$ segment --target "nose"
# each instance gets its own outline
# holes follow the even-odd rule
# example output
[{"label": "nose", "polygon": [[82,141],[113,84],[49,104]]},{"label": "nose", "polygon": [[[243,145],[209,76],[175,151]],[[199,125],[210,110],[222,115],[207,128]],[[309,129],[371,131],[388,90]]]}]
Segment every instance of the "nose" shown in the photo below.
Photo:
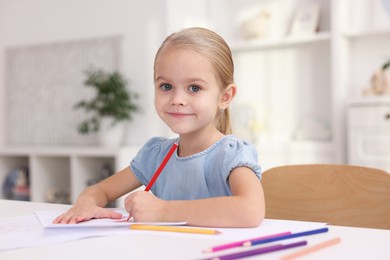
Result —
[{"label": "nose", "polygon": [[182,106],[186,105],[186,100],[185,93],[184,93],[180,90],[174,90],[173,92],[172,90],[171,105],[175,105]]}]

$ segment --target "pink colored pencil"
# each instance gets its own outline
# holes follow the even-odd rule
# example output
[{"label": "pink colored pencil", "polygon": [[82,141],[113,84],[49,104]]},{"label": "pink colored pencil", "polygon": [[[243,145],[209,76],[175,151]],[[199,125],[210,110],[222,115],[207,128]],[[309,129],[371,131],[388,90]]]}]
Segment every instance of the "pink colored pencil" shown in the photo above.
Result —
[{"label": "pink colored pencil", "polygon": [[265,239],[272,238],[280,236],[287,235],[291,234],[291,232],[284,232],[282,233],[274,234],[266,236],[255,238],[239,241],[234,242],[230,243],[224,244],[217,246],[205,249],[204,252],[207,253],[215,252],[223,250],[232,248],[237,247],[243,246],[245,242],[255,239]]},{"label": "pink colored pencil", "polygon": [[[178,146],[177,142],[176,144],[175,142],[170,149],[160,165],[149,182],[144,191],[149,191],[153,185],[164,168],[167,163]],[[127,222],[131,218],[131,214],[128,215]]]}]

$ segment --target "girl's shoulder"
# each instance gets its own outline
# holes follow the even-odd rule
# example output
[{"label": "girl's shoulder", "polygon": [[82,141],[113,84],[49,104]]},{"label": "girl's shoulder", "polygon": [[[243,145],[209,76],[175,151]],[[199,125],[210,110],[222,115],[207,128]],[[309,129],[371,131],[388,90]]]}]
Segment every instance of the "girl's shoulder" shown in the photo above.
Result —
[{"label": "girl's shoulder", "polygon": [[230,173],[234,169],[238,167],[247,167],[253,170],[254,173],[261,179],[261,168],[258,162],[258,154],[255,146],[248,142],[240,139],[233,135],[228,135],[215,144],[218,145],[213,154],[215,158],[214,157],[214,162],[218,162],[222,172]]},{"label": "girl's shoulder", "polygon": [[215,144],[219,146],[219,147],[227,152],[232,152],[245,151],[256,152],[256,150],[255,146],[248,142],[244,140],[240,139],[234,135],[227,135],[218,142]]}]

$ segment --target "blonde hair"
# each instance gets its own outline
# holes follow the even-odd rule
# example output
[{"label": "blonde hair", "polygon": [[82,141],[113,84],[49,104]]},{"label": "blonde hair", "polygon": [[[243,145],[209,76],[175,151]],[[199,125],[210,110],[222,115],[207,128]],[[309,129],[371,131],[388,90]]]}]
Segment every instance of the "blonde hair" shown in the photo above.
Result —
[{"label": "blonde hair", "polygon": [[[173,33],[166,38],[160,47],[156,54],[154,64],[162,51],[168,46],[172,46],[193,51],[209,59],[217,74],[217,78],[220,83],[221,89],[223,90],[230,85],[234,83],[234,66],[231,51],[224,39],[213,31],[204,28],[196,27],[187,28],[175,33]],[[217,129],[224,134],[232,134],[230,114],[229,108],[226,108],[219,116],[216,125]]]}]

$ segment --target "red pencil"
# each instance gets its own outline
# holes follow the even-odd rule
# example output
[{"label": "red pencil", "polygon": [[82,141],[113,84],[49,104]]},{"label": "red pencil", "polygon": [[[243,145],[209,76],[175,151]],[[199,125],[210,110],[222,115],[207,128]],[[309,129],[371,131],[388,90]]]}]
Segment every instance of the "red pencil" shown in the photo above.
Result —
[{"label": "red pencil", "polygon": [[152,178],[149,182],[145,189],[145,191],[149,191],[157,179],[163,169],[176,149],[178,145],[177,143],[174,143],[167,154],[162,162],[159,167],[154,174]]},{"label": "red pencil", "polygon": [[[149,182],[144,191],[149,191],[153,185],[164,168],[167,163],[178,146],[177,142],[176,144],[175,142],[170,149],[160,165]],[[131,218],[131,214],[128,215],[127,222]]]}]

